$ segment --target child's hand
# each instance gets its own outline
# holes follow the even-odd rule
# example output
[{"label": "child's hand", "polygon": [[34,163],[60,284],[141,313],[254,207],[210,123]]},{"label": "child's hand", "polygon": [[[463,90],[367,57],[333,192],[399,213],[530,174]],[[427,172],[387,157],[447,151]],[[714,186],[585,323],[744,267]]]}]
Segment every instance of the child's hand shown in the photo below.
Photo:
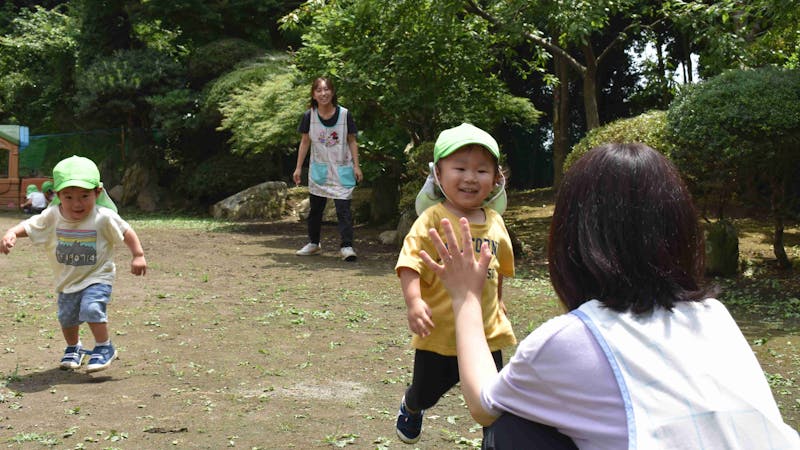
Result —
[{"label": "child's hand", "polygon": [[10,231],[5,234],[0,242],[0,253],[8,254],[15,244],[17,239],[17,235],[11,231]]},{"label": "child's hand", "polygon": [[427,337],[430,333],[430,329],[434,328],[434,324],[432,320],[432,313],[429,307],[425,301],[420,299],[408,308],[408,313],[407,317],[410,330],[421,337]]},{"label": "child's hand", "polygon": [[135,275],[145,275],[147,266],[146,261],[144,255],[140,256],[134,256],[131,263],[131,273]]},{"label": "child's hand", "polygon": [[498,303],[499,309],[505,315],[507,315],[507,308],[503,300],[502,299],[498,299]]}]

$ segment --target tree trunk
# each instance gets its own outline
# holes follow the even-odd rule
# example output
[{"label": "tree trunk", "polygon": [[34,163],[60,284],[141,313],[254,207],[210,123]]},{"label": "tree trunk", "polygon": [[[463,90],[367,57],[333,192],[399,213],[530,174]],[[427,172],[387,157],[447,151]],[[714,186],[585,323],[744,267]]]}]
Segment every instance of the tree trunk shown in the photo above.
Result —
[{"label": "tree trunk", "polygon": [[583,75],[583,94],[587,131],[597,128],[600,124],[597,97],[597,62],[593,51],[590,45],[583,46],[586,63],[586,69]]},{"label": "tree trunk", "polygon": [[553,185],[557,190],[560,185],[563,175],[563,168],[568,149],[569,135],[568,137],[569,123],[569,70],[567,62],[562,57],[555,55],[553,59],[555,73],[560,84],[554,90],[553,115],[553,168],[554,174]]},{"label": "tree trunk", "polygon": [[693,65],[691,57],[691,50],[688,44],[687,38],[683,35],[681,35],[681,42],[683,47],[684,59],[684,73],[685,71],[684,80],[684,84],[693,84]]},{"label": "tree trunk", "polygon": [[774,220],[773,251],[777,260],[778,266],[783,269],[788,269],[792,267],[784,247],[784,231],[783,202],[784,194],[781,183],[772,183],[772,212],[775,219]]},{"label": "tree trunk", "polygon": [[775,220],[775,225],[773,243],[773,250],[778,263],[778,266],[783,269],[791,268],[791,264],[785,251],[783,238],[784,232],[784,223],[783,219],[780,215],[776,215]]},{"label": "tree trunk", "polygon": [[659,107],[665,110],[669,103],[670,98],[669,85],[666,73],[666,67],[663,52],[663,39],[661,34],[657,34],[656,41],[657,66],[661,95]]}]

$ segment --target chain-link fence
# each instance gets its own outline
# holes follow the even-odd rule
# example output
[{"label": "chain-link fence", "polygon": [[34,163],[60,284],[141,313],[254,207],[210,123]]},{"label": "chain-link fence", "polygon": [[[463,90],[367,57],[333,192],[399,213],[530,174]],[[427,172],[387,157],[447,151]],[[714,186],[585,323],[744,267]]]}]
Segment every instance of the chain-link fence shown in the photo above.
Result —
[{"label": "chain-link fence", "polygon": [[31,135],[29,146],[20,151],[19,164],[20,177],[47,176],[52,176],[52,169],[60,160],[74,155],[78,155],[86,157],[105,167],[123,167],[134,141],[127,130],[120,128],[114,129],[104,129],[55,134]]}]

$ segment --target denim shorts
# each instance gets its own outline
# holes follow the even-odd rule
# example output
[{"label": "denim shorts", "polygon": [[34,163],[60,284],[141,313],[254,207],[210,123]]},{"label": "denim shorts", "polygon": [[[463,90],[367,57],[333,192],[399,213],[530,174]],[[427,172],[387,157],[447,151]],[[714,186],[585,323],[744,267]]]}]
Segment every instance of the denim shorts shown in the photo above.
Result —
[{"label": "denim shorts", "polygon": [[97,283],[89,286],[81,291],[72,293],[59,293],[58,298],[58,319],[63,329],[79,325],[84,322],[93,323],[106,323],[108,320],[106,312],[107,306],[111,298],[112,286],[108,284]]}]

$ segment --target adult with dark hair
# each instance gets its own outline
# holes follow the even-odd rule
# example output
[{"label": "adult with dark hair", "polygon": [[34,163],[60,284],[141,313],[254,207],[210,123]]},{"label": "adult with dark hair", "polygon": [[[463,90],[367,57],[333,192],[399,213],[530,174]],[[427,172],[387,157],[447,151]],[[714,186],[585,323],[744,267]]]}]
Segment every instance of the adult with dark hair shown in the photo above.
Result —
[{"label": "adult with dark hair", "polygon": [[484,247],[477,262],[472,251],[459,251],[471,246],[468,222],[460,218],[461,242],[457,242],[452,224],[444,222],[448,247],[436,233],[429,233],[442,260],[441,266],[424,253],[423,260],[439,275],[451,295],[456,324],[456,340],[462,391],[473,419],[495,432],[484,441],[485,448],[676,449],[800,449],[798,433],[784,423],[763,372],[745,338],[724,306],[712,297],[715,291],[701,285],[704,266],[704,241],[692,200],[676,168],[660,153],[642,144],[609,144],[592,149],[568,170],[556,198],[549,240],[549,271],[555,291],[568,313],[549,320],[525,338],[508,364],[498,374],[481,330],[480,294],[490,254]]},{"label": "adult with dark hair", "polygon": [[308,218],[308,243],[295,253],[301,256],[314,255],[321,251],[320,239],[323,213],[328,198],[333,199],[335,204],[339,231],[341,237],[340,254],[345,261],[355,261],[357,256],[353,248],[353,229],[351,209],[351,201],[353,189],[363,178],[359,163],[358,147],[356,137],[357,131],[355,122],[348,110],[338,104],[336,92],[333,82],[325,77],[319,77],[312,82],[309,106],[302,118],[298,130],[301,134],[296,167],[293,173],[293,180],[296,185],[300,184],[303,163],[310,149],[310,157],[308,178],[310,198],[310,210]]}]

